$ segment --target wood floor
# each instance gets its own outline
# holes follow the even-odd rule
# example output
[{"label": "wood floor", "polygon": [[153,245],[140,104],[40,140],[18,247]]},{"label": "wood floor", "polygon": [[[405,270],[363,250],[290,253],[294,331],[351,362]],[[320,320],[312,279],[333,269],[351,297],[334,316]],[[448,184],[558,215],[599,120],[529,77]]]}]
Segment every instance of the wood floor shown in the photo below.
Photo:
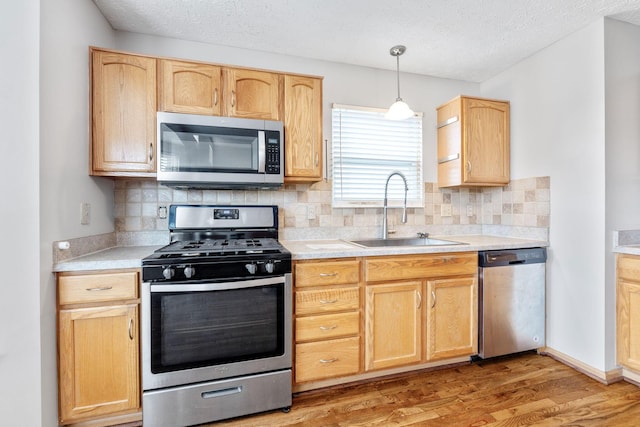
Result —
[{"label": "wood floor", "polygon": [[627,382],[604,385],[547,356],[528,353],[516,356],[477,362],[467,365],[435,371],[425,371],[352,386],[301,393],[293,397],[293,405],[289,413],[276,411],[210,424],[216,427],[241,426],[245,427],[288,426],[321,427],[338,426],[528,426],[640,426],[640,388]]}]

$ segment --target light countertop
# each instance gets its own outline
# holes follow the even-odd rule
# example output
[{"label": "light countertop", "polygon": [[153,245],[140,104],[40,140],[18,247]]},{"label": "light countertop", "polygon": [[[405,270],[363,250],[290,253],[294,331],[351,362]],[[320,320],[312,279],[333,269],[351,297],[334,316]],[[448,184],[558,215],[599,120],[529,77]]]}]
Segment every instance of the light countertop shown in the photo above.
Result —
[{"label": "light countertop", "polygon": [[635,244],[631,245],[623,245],[614,247],[613,253],[620,253],[632,255],[640,255],[640,244]]},{"label": "light countertop", "polygon": [[[463,243],[463,245],[409,246],[366,248],[341,240],[282,240],[281,243],[292,253],[293,260],[390,255],[459,252],[501,249],[509,249],[548,246],[546,241],[496,236],[474,235],[430,236]],[[140,268],[142,259],[162,246],[127,246],[125,247],[114,247],[57,263],[53,267],[53,272],[60,272]],[[637,253],[640,254],[640,246],[637,246]]]},{"label": "light countertop", "polygon": [[162,246],[121,246],[107,249],[57,263],[53,267],[53,272],[78,271],[103,270],[133,268],[140,268],[142,259],[152,253]]},{"label": "light countertop", "polygon": [[496,236],[476,235],[456,235],[454,236],[429,236],[435,238],[439,238],[464,243],[460,245],[406,246],[388,247],[366,248],[350,243],[344,240],[301,240],[291,241],[285,240],[280,242],[292,253],[293,260],[309,259],[372,256],[432,253],[458,252],[539,247],[547,247],[549,242],[545,241]]}]

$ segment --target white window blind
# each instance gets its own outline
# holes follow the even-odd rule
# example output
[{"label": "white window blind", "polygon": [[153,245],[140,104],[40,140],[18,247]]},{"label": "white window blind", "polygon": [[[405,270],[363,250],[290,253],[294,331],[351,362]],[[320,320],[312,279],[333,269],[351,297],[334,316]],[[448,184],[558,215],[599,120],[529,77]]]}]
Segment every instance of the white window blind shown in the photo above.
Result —
[{"label": "white window blind", "polygon": [[[411,207],[423,207],[422,150],[422,113],[402,121],[388,120],[384,118],[385,110],[332,104],[332,190],[334,207],[374,207],[383,205],[385,183],[390,173],[398,171],[404,174],[408,183],[407,205]],[[400,177],[394,175],[389,182],[388,191],[388,206],[397,206],[404,201],[404,185]]]}]

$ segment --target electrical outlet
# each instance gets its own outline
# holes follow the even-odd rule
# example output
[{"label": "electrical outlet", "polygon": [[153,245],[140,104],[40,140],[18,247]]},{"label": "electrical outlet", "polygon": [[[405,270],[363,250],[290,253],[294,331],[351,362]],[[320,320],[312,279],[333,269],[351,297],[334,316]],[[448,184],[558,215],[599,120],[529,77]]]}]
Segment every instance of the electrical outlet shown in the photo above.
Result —
[{"label": "electrical outlet", "polygon": [[474,212],[473,205],[467,205],[466,208],[466,213],[468,217],[470,217],[474,215]]},{"label": "electrical outlet", "polygon": [[89,225],[90,223],[90,204],[86,202],[82,202],[80,208],[80,221],[81,225]]},{"label": "electrical outlet", "polygon": [[452,205],[450,204],[442,204],[441,207],[441,216],[444,217],[451,217],[452,215]]},{"label": "electrical outlet", "polygon": [[307,209],[307,219],[310,220],[314,220],[316,217],[316,207],[313,205],[309,205]]}]

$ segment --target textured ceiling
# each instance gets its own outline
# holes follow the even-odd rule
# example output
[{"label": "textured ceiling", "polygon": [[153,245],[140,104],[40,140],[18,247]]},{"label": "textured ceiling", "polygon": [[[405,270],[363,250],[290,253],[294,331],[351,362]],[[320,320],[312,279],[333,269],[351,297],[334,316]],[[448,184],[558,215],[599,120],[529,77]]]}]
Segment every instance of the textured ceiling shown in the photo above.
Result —
[{"label": "textured ceiling", "polygon": [[404,44],[408,49],[400,60],[400,71],[477,82],[481,82],[497,74],[539,50],[605,16],[640,26],[640,0],[152,0],[93,0],[114,29],[344,63],[377,68],[395,70],[396,61],[388,52],[393,45]]}]

